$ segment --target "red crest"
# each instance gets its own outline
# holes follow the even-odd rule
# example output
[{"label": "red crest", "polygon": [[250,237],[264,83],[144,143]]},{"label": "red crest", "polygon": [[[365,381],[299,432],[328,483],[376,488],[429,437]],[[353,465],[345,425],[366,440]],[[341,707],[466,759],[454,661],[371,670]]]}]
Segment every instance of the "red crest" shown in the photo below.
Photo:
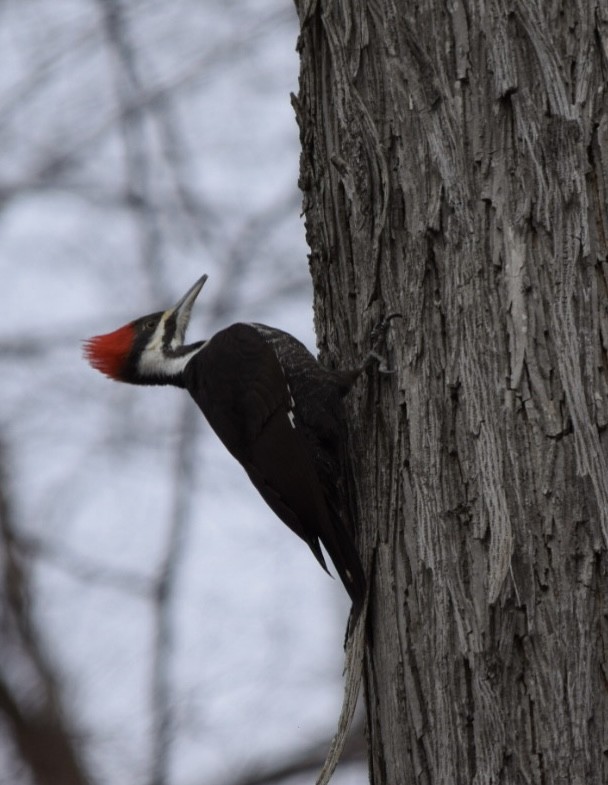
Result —
[{"label": "red crest", "polygon": [[94,337],[84,342],[84,354],[91,366],[113,379],[121,380],[123,368],[133,344],[135,333],[130,323],[110,333]]}]

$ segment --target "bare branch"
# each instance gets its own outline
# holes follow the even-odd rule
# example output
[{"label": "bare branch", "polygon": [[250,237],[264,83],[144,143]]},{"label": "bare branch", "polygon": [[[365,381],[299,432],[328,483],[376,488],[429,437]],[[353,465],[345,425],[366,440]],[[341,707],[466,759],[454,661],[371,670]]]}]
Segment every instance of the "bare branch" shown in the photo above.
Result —
[{"label": "bare branch", "polygon": [[186,526],[191,514],[192,486],[194,481],[195,459],[198,413],[189,400],[184,400],[179,417],[179,437],[175,464],[173,505],[164,557],[158,573],[155,596],[155,627],[153,653],[152,694],[153,738],[153,749],[150,785],[165,785],[168,781],[168,772],[173,726],[170,673],[171,656],[173,651],[173,623],[172,613],[177,577],[183,561],[181,557]]},{"label": "bare branch", "polygon": [[64,715],[59,679],[44,651],[31,615],[30,594],[30,583],[26,560],[18,547],[6,473],[7,449],[0,442],[0,581],[3,590],[0,594],[0,622],[3,655],[0,659],[0,713],[5,720],[13,741],[37,785],[91,785],[93,779],[87,770]]},{"label": "bare branch", "polygon": [[18,539],[21,552],[31,558],[36,558],[52,564],[72,578],[87,584],[95,584],[133,595],[147,598],[153,595],[153,582],[152,578],[131,570],[114,568],[91,559],[82,554],[71,551],[65,543],[58,545],[35,537],[19,535]]},{"label": "bare branch", "polygon": [[115,89],[118,103],[122,108],[120,124],[125,150],[127,174],[126,181],[128,199],[135,209],[140,231],[142,264],[148,273],[148,281],[155,299],[159,300],[164,289],[162,285],[162,240],[152,188],[152,166],[144,124],[146,104],[141,98],[145,91],[137,66],[137,58],[130,40],[127,22],[123,15],[120,0],[97,0],[102,12],[108,41],[115,55],[116,68]]}]

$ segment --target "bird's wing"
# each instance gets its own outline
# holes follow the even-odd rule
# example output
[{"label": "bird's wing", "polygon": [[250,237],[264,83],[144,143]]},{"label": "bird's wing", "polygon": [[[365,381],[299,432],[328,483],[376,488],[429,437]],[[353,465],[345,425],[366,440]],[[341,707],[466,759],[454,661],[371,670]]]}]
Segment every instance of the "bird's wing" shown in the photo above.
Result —
[{"label": "bird's wing", "polygon": [[236,324],[214,335],[187,366],[184,376],[185,385],[216,433],[231,453],[242,465],[260,494],[282,521],[308,544],[321,565],[327,569],[318,541],[334,541],[335,535],[321,485],[317,476],[311,449],[297,425],[297,415],[285,376],[273,349],[252,325]]}]

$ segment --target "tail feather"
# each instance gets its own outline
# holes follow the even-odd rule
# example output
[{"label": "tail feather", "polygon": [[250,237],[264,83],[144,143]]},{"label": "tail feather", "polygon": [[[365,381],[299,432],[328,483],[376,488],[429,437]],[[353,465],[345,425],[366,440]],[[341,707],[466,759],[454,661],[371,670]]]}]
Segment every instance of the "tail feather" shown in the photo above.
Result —
[{"label": "tail feather", "polygon": [[331,509],[332,526],[330,535],[326,534],[323,543],[353,603],[353,622],[357,617],[365,599],[367,583],[359,554],[356,548],[350,533],[346,528],[340,516]]}]

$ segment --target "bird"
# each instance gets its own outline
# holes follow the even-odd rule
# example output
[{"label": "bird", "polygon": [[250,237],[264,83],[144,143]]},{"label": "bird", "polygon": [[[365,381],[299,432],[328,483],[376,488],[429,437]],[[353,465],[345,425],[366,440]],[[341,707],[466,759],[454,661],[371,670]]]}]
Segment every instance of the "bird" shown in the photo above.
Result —
[{"label": "bird", "polygon": [[358,615],[365,598],[367,580],[356,545],[352,522],[346,510],[341,470],[345,449],[345,420],[343,400],[366,364],[351,370],[331,370],[321,365],[304,344],[287,332],[263,324],[239,322],[222,329],[207,339],[185,344],[185,337],[194,303],[209,276],[203,274],[173,307],[138,318],[112,332],[85,340],[83,353],[91,366],[113,380],[138,385],[169,385],[186,389],[228,451],[241,464],[255,488],[278,518],[306,543],[323,569],[329,573],[321,545],[325,548],[351,600],[353,619]]}]

